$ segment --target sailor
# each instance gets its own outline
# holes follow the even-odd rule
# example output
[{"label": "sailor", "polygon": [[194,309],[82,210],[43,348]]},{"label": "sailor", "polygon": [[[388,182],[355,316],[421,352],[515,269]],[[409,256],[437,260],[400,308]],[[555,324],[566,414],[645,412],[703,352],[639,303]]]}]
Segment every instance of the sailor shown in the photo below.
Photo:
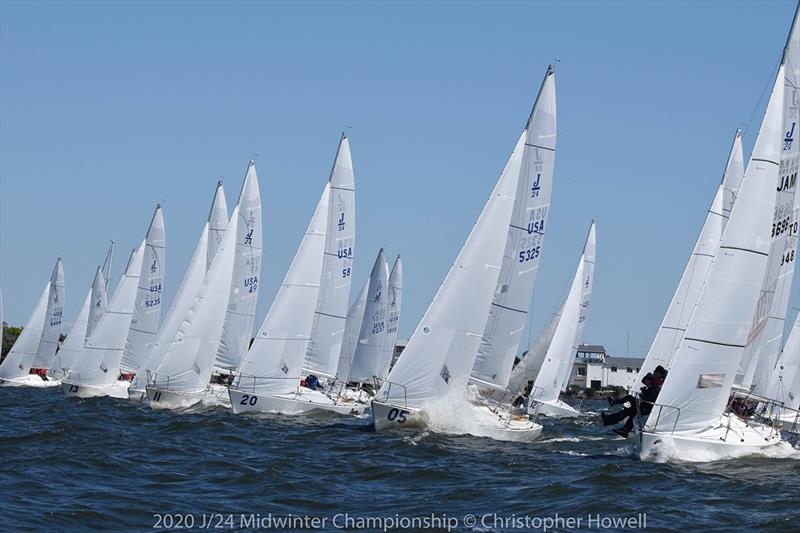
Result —
[{"label": "sailor", "polygon": [[615,413],[610,414],[606,412],[601,412],[601,416],[604,426],[616,424],[627,418],[622,428],[615,428],[613,432],[623,437],[627,437],[630,432],[633,428],[634,418],[637,414],[637,409],[640,414],[646,416],[651,412],[661,388],[656,379],[652,373],[648,373],[642,380],[644,386],[638,398],[631,395],[615,400],[608,399],[611,405],[628,404],[630,405]]}]

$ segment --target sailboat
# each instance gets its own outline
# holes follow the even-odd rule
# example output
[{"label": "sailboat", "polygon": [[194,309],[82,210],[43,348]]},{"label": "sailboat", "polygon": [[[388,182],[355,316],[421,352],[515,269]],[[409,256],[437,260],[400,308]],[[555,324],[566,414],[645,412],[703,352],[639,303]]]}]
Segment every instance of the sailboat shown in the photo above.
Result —
[{"label": "sailboat", "polygon": [[380,379],[384,357],[387,332],[389,285],[389,271],[383,248],[377,257],[365,286],[348,315],[342,352],[340,356],[337,378],[341,385],[340,390],[333,392],[343,401],[353,401],[367,409],[374,394],[375,379]]},{"label": "sailboat", "polygon": [[558,397],[567,387],[589,308],[593,284],[596,252],[596,227],[593,220],[590,228],[579,264],[567,298],[561,310],[559,320],[531,390],[529,413],[536,415],[545,415],[555,417],[575,417],[581,413]]},{"label": "sailboat", "polygon": [[[125,271],[105,311],[99,319],[92,333],[87,338],[82,349],[75,357],[75,361],[62,380],[63,390],[66,397],[87,397],[110,396],[125,399],[130,381],[120,379],[120,365],[136,303],[140,276],[146,244],[144,239],[133,252],[129,260]],[[93,301],[99,296],[95,289],[100,284],[93,284]]]},{"label": "sailboat", "polygon": [[162,206],[157,205],[146,235],[144,252],[139,279],[139,285],[127,340],[120,364],[121,371],[130,379],[140,366],[155,340],[161,317],[162,301],[164,297],[165,251],[165,230]]},{"label": "sailboat", "polygon": [[218,375],[228,374],[239,366],[242,358],[249,348],[251,341],[259,288],[262,247],[262,216],[261,199],[256,171],[255,162],[250,160],[238,201],[239,219],[237,224],[236,251],[229,300],[225,317],[222,336],[215,359],[215,366]]},{"label": "sailboat", "polygon": [[[43,290],[37,304],[19,336],[0,366],[0,385],[11,386],[33,386],[38,387],[57,386],[60,382],[47,378],[44,372],[30,373],[32,368],[46,369],[50,366],[56,351],[60,335],[64,301],[64,277],[61,259],[58,257],[50,279]],[[38,367],[33,366],[36,361]]]},{"label": "sailboat", "polygon": [[329,179],[289,269],[250,349],[245,356],[229,389],[232,411],[237,414],[248,412],[266,412],[296,415],[316,410],[322,410],[345,414],[355,414],[353,402],[341,402],[327,394],[322,380],[335,378],[345,329],[345,315],[351,280],[354,238],[354,181],[348,137],[342,135]]},{"label": "sailboat", "polygon": [[84,347],[86,339],[91,335],[107,307],[105,292],[105,280],[101,268],[97,267],[93,282],[75,319],[72,324],[69,332],[56,354],[53,364],[48,372],[48,376],[58,380],[64,377],[74,364]]},{"label": "sailboat", "polygon": [[[372,403],[374,427],[379,431],[403,425],[429,425],[445,431],[489,436],[502,440],[533,440],[540,434],[542,427],[521,416],[485,403],[475,397],[467,398],[467,386],[470,378],[486,387],[505,388],[524,324],[544,232],[552,174],[547,171],[555,152],[555,91],[553,69],[549,67],[530,117],[505,168],[464,245],[397,362]],[[467,408],[472,423],[466,428],[454,428],[431,419],[431,414],[453,404]],[[538,207],[527,199],[536,200],[543,196],[545,203]],[[475,371],[479,350],[483,350],[480,361]],[[534,266],[526,269],[524,264],[532,261]]]},{"label": "sailboat", "polygon": [[744,350],[753,313],[759,298],[759,288],[766,271],[770,242],[770,223],[776,203],[775,184],[778,180],[782,142],[782,110],[784,99],[784,65],[781,65],[747,168],[717,251],[683,337],[673,358],[671,367],[657,401],[641,433],[641,459],[649,460],[665,457],[691,460],[698,457],[727,457],[755,453],[780,442],[780,436],[775,429],[746,420],[726,408],[738,365]]},{"label": "sailboat", "polygon": [[721,182],[716,192],[693,250],[665,315],[647,354],[634,383],[639,384],[644,376],[660,365],[669,371],[673,358],[687,328],[689,319],[697,301],[717,252],[722,234],[729,217],[744,174],[743,152],[741,138],[741,132],[737,130],[735,135]]},{"label": "sailboat", "polygon": [[[210,229],[213,225],[220,227],[219,217],[224,215],[227,226],[227,211],[222,184],[218,182],[208,221],[203,227],[190,261],[164,320],[159,330],[155,341],[138,369],[129,389],[129,399],[145,400],[148,376],[159,367],[186,314],[193,302],[207,272],[208,250],[212,240],[216,240],[216,236]],[[214,247],[216,251],[220,242],[215,242]]]},{"label": "sailboat", "polygon": [[387,314],[387,331],[385,340],[383,356],[378,368],[377,376],[380,382],[386,379],[394,359],[399,331],[399,323],[402,304],[403,282],[403,263],[400,255],[398,254],[391,270],[388,283],[389,295]]},{"label": "sailboat", "polygon": [[224,235],[211,266],[175,334],[154,372],[149,372],[146,393],[150,407],[156,409],[177,409],[188,408],[208,398],[214,362],[218,351],[231,290],[231,280],[233,276],[237,252],[238,224],[243,223],[238,204],[233,210]]}]

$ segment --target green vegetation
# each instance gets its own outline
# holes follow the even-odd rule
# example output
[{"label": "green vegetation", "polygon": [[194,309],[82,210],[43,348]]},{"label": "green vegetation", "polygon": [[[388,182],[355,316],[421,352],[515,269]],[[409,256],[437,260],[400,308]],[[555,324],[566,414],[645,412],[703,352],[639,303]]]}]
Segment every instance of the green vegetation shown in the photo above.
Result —
[{"label": "green vegetation", "polygon": [[1,325],[3,326],[2,335],[2,354],[0,354],[0,361],[3,360],[17,339],[22,330],[22,327],[14,327],[8,326],[5,322]]}]

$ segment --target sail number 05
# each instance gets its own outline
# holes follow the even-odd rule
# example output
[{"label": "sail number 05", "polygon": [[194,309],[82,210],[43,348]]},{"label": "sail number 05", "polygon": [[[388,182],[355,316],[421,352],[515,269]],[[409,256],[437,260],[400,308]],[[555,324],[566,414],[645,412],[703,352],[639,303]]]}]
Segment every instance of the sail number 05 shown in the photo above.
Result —
[{"label": "sail number 05", "polygon": [[396,408],[392,408],[387,415],[387,419],[390,421],[395,421],[398,423],[404,423],[407,419],[408,411]]}]

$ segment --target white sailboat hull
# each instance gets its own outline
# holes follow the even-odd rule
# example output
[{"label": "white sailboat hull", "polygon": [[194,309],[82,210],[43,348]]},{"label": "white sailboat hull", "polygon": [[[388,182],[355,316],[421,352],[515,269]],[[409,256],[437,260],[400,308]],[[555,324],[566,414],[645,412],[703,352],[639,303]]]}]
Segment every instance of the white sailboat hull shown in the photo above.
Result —
[{"label": "white sailboat hull", "polygon": [[87,398],[108,396],[110,397],[123,399],[128,398],[128,388],[131,382],[124,380],[117,380],[108,385],[97,386],[72,383],[65,381],[62,382],[62,386],[65,397]]},{"label": "white sailboat hull", "polygon": [[17,378],[0,378],[0,386],[9,386],[13,387],[22,386],[42,388],[53,387],[61,385],[61,380],[51,378],[46,381],[39,376],[34,374],[29,374],[25,376]]},{"label": "white sailboat hull", "polygon": [[372,406],[374,427],[377,432],[406,427],[422,427],[427,426],[434,431],[451,434],[466,434],[482,437],[486,437],[501,441],[524,442],[530,442],[540,437],[542,426],[533,422],[526,416],[512,415],[495,411],[486,406],[471,405],[470,413],[474,418],[474,424],[470,424],[469,429],[461,431],[459,426],[454,426],[453,431],[431,425],[425,412],[419,409],[404,407],[373,401]]},{"label": "white sailboat hull", "polygon": [[766,450],[782,442],[779,432],[769,427],[753,423],[746,423],[735,416],[723,415],[718,425],[698,433],[684,434],[668,434],[642,431],[640,458],[644,461],[664,461],[672,459],[682,461],[705,461],[761,454]]},{"label": "white sailboat hull", "polygon": [[579,417],[582,413],[560,399],[558,399],[551,401],[537,401],[533,402],[529,410],[530,415],[541,415],[556,418],[570,418]]},{"label": "white sailboat hull", "polygon": [[157,410],[163,409],[176,410],[189,408],[201,402],[206,393],[205,389],[197,392],[181,392],[168,390],[147,384],[146,389],[147,400],[150,407]]},{"label": "white sailboat hull", "polygon": [[342,415],[357,416],[363,416],[368,409],[368,404],[347,400],[335,402],[326,395],[318,391],[313,391],[309,389],[300,388],[297,393],[285,395],[275,395],[257,394],[230,388],[229,392],[231,407],[235,414],[250,413],[273,413],[293,416],[306,414],[315,411],[327,411]]}]

